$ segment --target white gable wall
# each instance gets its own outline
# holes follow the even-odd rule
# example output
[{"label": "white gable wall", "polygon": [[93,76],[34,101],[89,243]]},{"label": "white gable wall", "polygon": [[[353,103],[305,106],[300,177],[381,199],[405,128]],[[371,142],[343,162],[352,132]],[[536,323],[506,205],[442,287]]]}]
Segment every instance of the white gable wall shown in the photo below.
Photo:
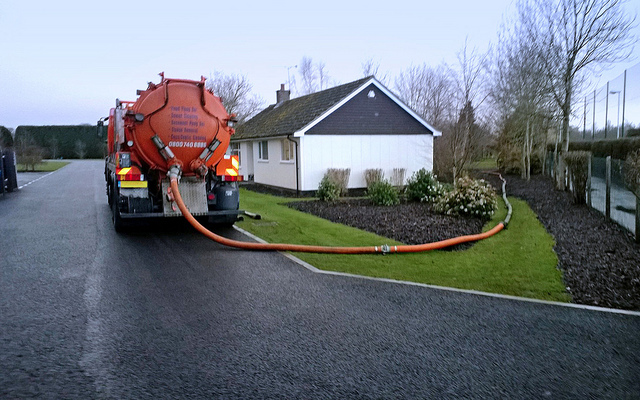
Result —
[{"label": "white gable wall", "polygon": [[[386,179],[390,179],[394,168],[406,168],[405,180],[409,178],[415,171],[425,167],[430,172],[433,168],[433,135],[305,135],[300,138],[301,166],[301,191],[316,190],[323,176],[329,168],[351,168],[348,188],[366,188],[365,175],[365,169],[382,168]],[[295,189],[295,178],[293,184]]]}]

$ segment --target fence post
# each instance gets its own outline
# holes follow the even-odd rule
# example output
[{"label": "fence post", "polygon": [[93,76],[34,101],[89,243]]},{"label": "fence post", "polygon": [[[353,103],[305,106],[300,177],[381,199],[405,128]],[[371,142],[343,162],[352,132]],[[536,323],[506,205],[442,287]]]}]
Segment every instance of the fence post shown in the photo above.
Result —
[{"label": "fence post", "polygon": [[[626,94],[627,82],[627,71],[626,68],[624,72],[623,84],[623,88],[622,109],[622,126],[621,137],[624,137],[625,131],[625,125],[624,121],[625,117]],[[636,237],[638,236],[636,233]]]},{"label": "fence post", "polygon": [[595,140],[595,130],[596,106],[596,89],[594,89],[593,98],[593,108],[592,127],[592,140]]},{"label": "fence post", "polygon": [[611,156],[606,156],[606,174],[605,209],[605,215],[609,220],[611,216],[611,174],[612,170],[611,165]]},{"label": "fence post", "polygon": [[635,223],[635,239],[636,243],[640,243],[640,197],[636,196],[636,202]]},{"label": "fence post", "polygon": [[609,101],[609,81],[607,81],[606,89],[605,108],[605,121],[604,138],[607,139],[608,127],[608,111],[609,105],[608,107]]},{"label": "fence post", "polygon": [[589,154],[588,159],[587,170],[588,168],[587,175],[587,186],[586,190],[587,190],[586,196],[587,204],[591,209],[592,207],[591,190],[591,183],[592,167],[591,162],[592,164],[592,156],[593,155]]}]

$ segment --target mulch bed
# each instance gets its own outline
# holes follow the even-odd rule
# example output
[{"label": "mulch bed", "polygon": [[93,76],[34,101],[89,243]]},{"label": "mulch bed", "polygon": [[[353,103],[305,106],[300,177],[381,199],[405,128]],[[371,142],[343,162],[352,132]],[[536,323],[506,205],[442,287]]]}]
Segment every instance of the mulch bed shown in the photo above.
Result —
[{"label": "mulch bed", "polygon": [[[430,205],[425,203],[404,203],[394,207],[376,206],[367,199],[348,199],[333,202],[311,201],[297,202],[286,204],[293,208],[315,215],[328,220],[364,230],[408,244],[419,244],[433,242],[458,236],[480,233],[484,224],[482,220],[469,218],[459,218],[433,213]],[[467,243],[448,248],[451,250],[458,250],[470,247],[473,244]]]},{"label": "mulch bed", "polygon": [[[563,273],[565,285],[574,303],[640,311],[640,245],[635,243],[630,233],[613,222],[607,220],[601,213],[584,205],[574,205],[569,193],[555,190],[550,178],[538,175],[532,177],[528,183],[517,176],[507,176],[507,194],[525,200],[534,211],[545,228],[556,240],[555,250],[559,259],[559,268]],[[342,200],[331,203],[309,201],[290,203],[291,207],[333,221],[365,230],[409,244],[417,244],[441,240],[461,235],[480,233],[483,224],[482,220],[450,217],[432,213],[429,205],[417,203],[407,203],[394,207],[382,207],[373,205],[366,199]],[[484,174],[482,177],[493,184],[500,192],[501,184],[497,177]],[[466,244],[453,250],[457,250],[470,246]]]}]

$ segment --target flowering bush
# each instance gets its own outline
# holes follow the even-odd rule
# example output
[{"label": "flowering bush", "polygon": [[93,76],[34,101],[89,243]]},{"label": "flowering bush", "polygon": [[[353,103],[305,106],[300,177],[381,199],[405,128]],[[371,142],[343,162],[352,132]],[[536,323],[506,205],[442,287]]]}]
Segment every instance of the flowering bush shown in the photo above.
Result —
[{"label": "flowering bush", "polygon": [[435,204],[436,211],[449,215],[459,215],[479,218],[484,219],[490,219],[497,208],[497,203],[496,194],[493,188],[483,180],[475,180],[465,177],[457,180],[454,190],[445,194]]},{"label": "flowering bush", "polygon": [[399,204],[399,196],[398,191],[390,182],[386,180],[377,181],[370,184],[367,190],[367,194],[369,198],[374,204],[379,205],[390,206]]},{"label": "flowering bush", "polygon": [[434,202],[443,195],[446,191],[435,175],[423,168],[414,173],[408,181],[407,184],[406,193],[409,200],[419,201]]}]

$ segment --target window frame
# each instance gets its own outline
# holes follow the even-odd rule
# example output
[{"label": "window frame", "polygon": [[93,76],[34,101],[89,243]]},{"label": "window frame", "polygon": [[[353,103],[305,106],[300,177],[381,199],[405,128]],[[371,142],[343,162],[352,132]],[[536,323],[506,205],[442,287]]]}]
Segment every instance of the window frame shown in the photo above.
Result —
[{"label": "window frame", "polygon": [[262,161],[265,162],[269,161],[269,141],[265,140],[258,142],[258,161]]},{"label": "window frame", "polygon": [[[295,153],[296,151],[294,142],[286,138],[284,138],[281,142],[281,157],[280,161],[283,163],[293,163],[295,159]],[[288,150],[288,158],[285,158],[286,150]]]},{"label": "window frame", "polygon": [[[238,158],[238,162],[240,167],[242,165],[241,148],[241,144],[238,142],[231,142],[229,145],[229,154],[233,156],[235,154]],[[233,147],[237,146],[237,148]]]}]

